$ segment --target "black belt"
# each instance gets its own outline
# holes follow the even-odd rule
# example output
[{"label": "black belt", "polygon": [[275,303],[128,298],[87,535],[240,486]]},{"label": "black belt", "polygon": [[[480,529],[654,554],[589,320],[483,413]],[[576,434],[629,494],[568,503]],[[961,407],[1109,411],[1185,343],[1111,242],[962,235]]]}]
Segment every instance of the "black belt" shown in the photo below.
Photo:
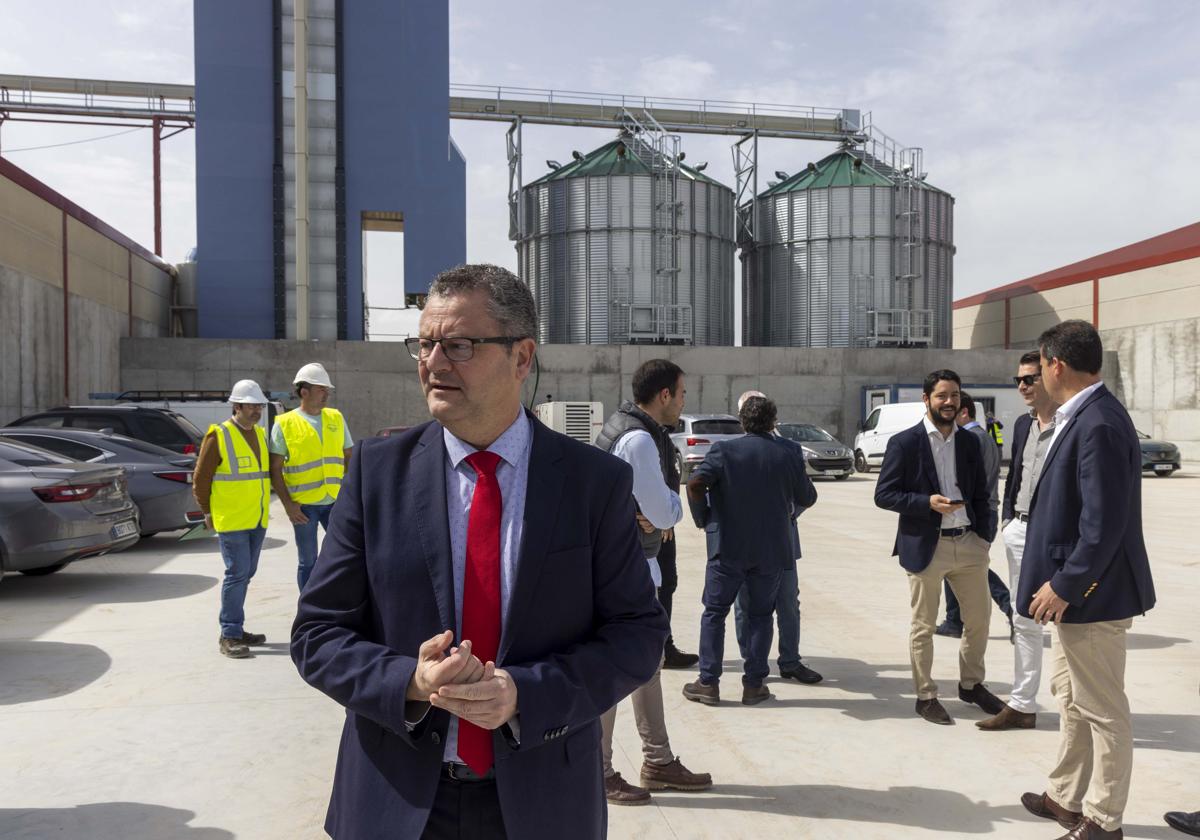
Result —
[{"label": "black belt", "polygon": [[1017,513],[1015,518],[1024,523],[1028,523],[1030,519],[1029,515],[1024,513]]},{"label": "black belt", "polygon": [[958,537],[964,535],[969,529],[966,527],[959,527],[957,528],[941,529],[940,533],[941,537]]},{"label": "black belt", "polygon": [[494,765],[483,776],[477,775],[468,765],[450,762],[445,762],[442,766],[442,777],[452,781],[464,783],[474,783],[494,781],[495,777]]}]

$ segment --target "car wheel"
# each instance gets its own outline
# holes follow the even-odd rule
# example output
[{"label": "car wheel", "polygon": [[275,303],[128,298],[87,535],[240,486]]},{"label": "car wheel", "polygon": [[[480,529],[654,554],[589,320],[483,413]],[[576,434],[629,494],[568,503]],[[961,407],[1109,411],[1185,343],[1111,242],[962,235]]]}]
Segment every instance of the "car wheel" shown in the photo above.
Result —
[{"label": "car wheel", "polygon": [[855,451],[854,465],[857,472],[865,473],[869,473],[869,465],[864,454],[859,450]]},{"label": "car wheel", "polygon": [[21,574],[32,576],[45,576],[57,572],[66,566],[64,563],[54,565],[31,569],[20,570]]},{"label": "car wheel", "polygon": [[675,457],[675,469],[677,473],[681,478],[681,481],[686,481],[686,477],[684,474],[684,466],[682,456],[677,449]]}]

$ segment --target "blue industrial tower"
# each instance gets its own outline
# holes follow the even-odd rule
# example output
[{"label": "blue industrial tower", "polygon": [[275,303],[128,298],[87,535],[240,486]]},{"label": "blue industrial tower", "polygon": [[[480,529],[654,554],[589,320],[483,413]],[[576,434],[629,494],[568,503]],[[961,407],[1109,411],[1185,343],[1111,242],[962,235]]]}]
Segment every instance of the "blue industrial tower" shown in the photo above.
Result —
[{"label": "blue industrial tower", "polygon": [[[423,294],[435,273],[465,260],[465,161],[450,137],[448,110],[448,9],[445,3],[410,0],[206,0],[195,4],[196,141],[199,335],[214,338],[287,338],[296,336],[296,252],[306,242],[308,273],[309,338],[363,339],[363,229],[403,230],[405,292]],[[303,159],[307,170],[307,202],[296,197],[296,112],[307,111]],[[294,65],[296,31],[303,31],[307,66],[302,95],[297,93]],[[308,235],[297,243],[297,218]]]}]

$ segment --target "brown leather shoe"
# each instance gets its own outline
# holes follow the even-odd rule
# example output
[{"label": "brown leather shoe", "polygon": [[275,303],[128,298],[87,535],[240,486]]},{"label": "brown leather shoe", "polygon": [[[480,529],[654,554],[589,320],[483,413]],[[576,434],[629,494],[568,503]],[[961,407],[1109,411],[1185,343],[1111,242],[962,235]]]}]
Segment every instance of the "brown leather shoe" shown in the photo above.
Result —
[{"label": "brown leather shoe", "polygon": [[625,781],[618,772],[604,780],[606,800],[610,804],[622,806],[632,806],[648,804],[651,800],[651,795],[646,789],[632,785]]},{"label": "brown leather shoe", "polygon": [[698,679],[693,682],[686,684],[682,690],[683,696],[689,700],[712,706],[718,705],[720,701],[719,692],[719,683],[707,685]]},{"label": "brown leather shoe", "polygon": [[925,720],[929,722],[941,725],[952,725],[953,721],[936,697],[925,700],[917,700],[915,706],[916,713]]},{"label": "brown leather shoe", "polygon": [[672,762],[666,765],[655,765],[644,762],[640,774],[641,785],[649,791],[658,791],[670,789],[681,791],[697,791],[706,790],[712,787],[711,775],[707,773],[693,773],[683,766],[680,759],[676,757]]},{"label": "brown leather shoe", "polygon": [[1071,830],[1057,840],[1122,840],[1124,831],[1120,828],[1112,831],[1104,830],[1090,818],[1084,818]]},{"label": "brown leather shoe", "polygon": [[1020,712],[1006,705],[1000,712],[992,717],[976,722],[976,726],[982,730],[989,731],[1000,731],[1014,729],[1033,729],[1036,725],[1036,713],[1026,713]]},{"label": "brown leather shoe", "polygon": [[237,659],[250,657],[251,653],[248,646],[242,642],[240,638],[219,637],[219,650],[221,654],[227,657]]},{"label": "brown leather shoe", "polygon": [[266,644],[266,638],[265,634],[261,634],[251,633],[243,631],[240,641],[245,645],[250,646],[261,646]]},{"label": "brown leather shoe", "polygon": [[1021,804],[1032,814],[1042,818],[1056,821],[1065,828],[1072,829],[1083,819],[1082,813],[1069,810],[1061,806],[1049,797],[1047,793],[1037,794],[1028,792],[1021,795]]},{"label": "brown leather shoe", "polygon": [[743,705],[755,705],[769,699],[773,699],[773,694],[769,691],[765,685],[761,684],[757,686],[743,686],[743,693],[741,701]]}]

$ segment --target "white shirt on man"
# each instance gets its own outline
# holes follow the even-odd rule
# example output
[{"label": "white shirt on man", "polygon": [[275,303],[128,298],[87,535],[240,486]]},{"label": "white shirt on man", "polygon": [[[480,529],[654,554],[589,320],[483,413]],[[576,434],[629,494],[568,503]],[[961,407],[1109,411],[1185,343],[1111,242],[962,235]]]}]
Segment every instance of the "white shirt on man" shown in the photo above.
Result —
[{"label": "white shirt on man", "polygon": [[[944,436],[927,414],[923,421],[932,452],[941,494],[949,499],[965,499],[965,495],[958,485],[956,471],[956,449],[955,436],[959,431],[954,425],[948,438]],[[960,506],[950,513],[942,515],[941,529],[950,529],[970,526],[970,521],[964,505]]]},{"label": "white shirt on man", "polygon": [[[633,496],[643,516],[656,528],[664,530],[674,527],[683,517],[682,502],[678,493],[667,486],[663,476],[659,451],[652,436],[643,429],[636,429],[621,436],[614,445],[610,453],[630,464],[633,469]],[[647,560],[655,587],[661,587],[661,570],[655,557]]]}]

